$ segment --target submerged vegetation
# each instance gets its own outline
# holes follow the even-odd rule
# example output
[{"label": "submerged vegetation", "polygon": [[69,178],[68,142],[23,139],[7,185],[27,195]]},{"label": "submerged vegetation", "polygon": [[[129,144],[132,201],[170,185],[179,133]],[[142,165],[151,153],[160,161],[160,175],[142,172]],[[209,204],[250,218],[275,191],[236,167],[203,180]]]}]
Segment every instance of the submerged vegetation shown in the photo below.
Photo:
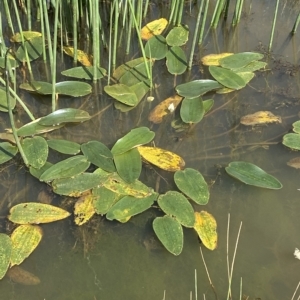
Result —
[{"label": "submerged vegetation", "polygon": [[[175,153],[154,145],[155,132],[144,126],[137,126],[115,141],[112,147],[94,138],[82,144],[68,139],[51,138],[50,133],[67,126],[90,122],[93,116],[83,109],[71,107],[60,108],[60,99],[67,97],[87,97],[92,93],[105,93],[110,96],[116,110],[124,114],[142,105],[145,110],[155,87],[153,80],[153,67],[159,61],[163,61],[167,71],[174,76],[174,94],[162,101],[149,112],[149,121],[154,124],[166,122],[176,109],[178,117],[170,124],[175,130],[187,132],[206,117],[214,105],[214,94],[237,93],[253,79],[255,72],[266,68],[265,55],[257,52],[223,53],[202,56],[201,62],[206,71],[207,76],[176,85],[177,77],[192,68],[195,45],[203,43],[209,0],[201,1],[196,27],[192,30],[181,22],[185,1],[170,1],[168,19],[161,18],[147,22],[143,20],[151,6],[151,1],[71,1],[51,0],[51,8],[46,6],[46,1],[20,1],[20,8],[14,0],[11,4],[4,0],[5,17],[11,33],[8,40],[0,29],[1,50],[0,65],[1,70],[0,111],[9,115],[10,128],[1,134],[0,153],[0,165],[15,158],[19,153],[30,174],[49,187],[55,194],[74,198],[74,223],[81,226],[97,214],[122,223],[128,222],[134,216],[154,207],[162,213],[153,219],[153,230],[164,247],[172,254],[179,255],[184,247],[183,227],[194,229],[205,247],[213,251],[217,246],[217,222],[212,214],[202,209],[210,199],[209,185],[199,170],[185,166],[184,158]],[[8,219],[18,225],[10,236],[5,233],[0,233],[0,278],[4,277],[8,269],[23,262],[35,250],[42,238],[42,229],[37,224],[53,222],[69,217],[71,213],[64,209],[48,204],[33,202],[24,202],[11,207]],[[258,166],[246,161],[232,161],[224,168],[228,175],[248,185],[275,190],[283,188],[281,182]],[[162,194],[155,188],[139,179],[145,164],[150,164],[169,172],[174,172],[175,189]],[[18,94],[20,90],[28,92],[28,96],[47,99],[51,96],[51,113],[35,116]],[[254,126],[258,124],[281,123],[281,119],[270,112],[264,111],[243,117],[240,124]],[[299,121],[293,124],[293,133],[284,134],[283,144],[291,149],[300,150]],[[226,18],[230,1],[218,1],[210,24],[211,28],[216,28],[222,13]],[[138,54],[124,63],[118,56],[121,40],[126,40],[124,50],[129,55],[133,37],[139,46]],[[46,82],[36,78],[33,69],[36,60],[43,60],[50,74]],[[59,53],[72,57],[75,67],[63,70],[60,75],[56,73]],[[30,121],[17,128],[13,112],[16,107],[21,107]],[[231,26],[237,26],[241,16],[243,1],[237,1]],[[74,79],[57,82],[58,75]],[[185,46],[191,39],[193,44],[188,54]],[[108,51],[108,63],[104,63],[103,54]],[[86,40],[85,49],[81,50],[80,40]],[[26,17],[27,24],[21,24],[22,15]],[[26,79],[19,83],[21,71]],[[60,154],[60,161],[54,158],[55,152]],[[228,280],[231,284],[233,262]],[[15,17],[17,21],[17,28],[12,24]],[[227,300],[232,296],[229,288]],[[273,38],[274,23],[270,45]],[[49,18],[54,21],[52,27]]]}]

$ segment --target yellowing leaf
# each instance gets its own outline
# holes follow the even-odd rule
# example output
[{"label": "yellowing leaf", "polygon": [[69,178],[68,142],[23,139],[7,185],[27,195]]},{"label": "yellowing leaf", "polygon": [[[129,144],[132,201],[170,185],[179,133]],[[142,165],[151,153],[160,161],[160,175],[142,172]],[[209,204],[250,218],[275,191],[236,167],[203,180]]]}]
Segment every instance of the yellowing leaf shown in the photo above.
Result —
[{"label": "yellowing leaf", "polygon": [[222,53],[220,54],[211,54],[204,56],[201,60],[202,64],[205,65],[209,66],[211,65],[218,66],[220,65],[219,60],[223,58],[234,54],[232,53]]},{"label": "yellowing leaf", "polygon": [[168,22],[165,18],[161,18],[150,22],[144,26],[141,30],[141,38],[145,40],[148,40],[155,35],[158,35],[162,33],[162,32],[166,27],[168,23]]},{"label": "yellowing leaf", "polygon": [[182,96],[176,95],[166,99],[153,108],[149,115],[148,119],[154,123],[157,124],[162,122],[164,116],[171,112],[170,105],[172,105],[172,109],[175,110],[176,108],[182,100],[184,98],[180,97]]},{"label": "yellowing leaf", "polygon": [[[77,59],[82,65],[87,66],[92,66],[92,56],[87,54],[83,51],[81,50],[77,50]],[[74,57],[74,52],[75,52],[73,47],[70,47],[64,46],[63,49],[66,54],[72,57]]]},{"label": "yellowing leaf", "polygon": [[218,238],[216,230],[217,226],[216,220],[215,219],[212,215],[205,211],[200,211],[202,212],[195,212],[195,223],[194,228],[198,234],[198,235],[205,247],[206,247],[210,250],[212,250],[216,249],[217,245],[217,238]]},{"label": "yellowing leaf", "polygon": [[[22,34],[24,38],[24,40],[30,40],[36,37],[41,37],[42,35],[43,34],[39,32],[29,31],[22,31]],[[22,38],[20,33],[17,33],[11,37],[11,41],[14,42],[22,42]]]},{"label": "yellowing leaf", "polygon": [[81,225],[85,223],[94,215],[95,211],[93,204],[93,196],[91,192],[88,192],[88,193],[80,197],[78,201],[75,204],[74,212],[75,216],[75,222],[77,225]]},{"label": "yellowing leaf", "polygon": [[180,170],[185,166],[185,162],[184,161],[181,157],[174,153],[160,148],[155,147],[139,146],[138,150],[143,158],[150,163],[155,165],[161,169],[173,172]]},{"label": "yellowing leaf", "polygon": [[272,113],[268,111],[258,111],[258,112],[244,116],[241,118],[240,123],[244,125],[251,126],[258,125],[258,124],[277,123],[281,123],[282,121],[280,116],[276,116]]},{"label": "yellowing leaf", "polygon": [[18,265],[22,263],[35,249],[38,245],[43,235],[41,227],[34,225],[21,225],[14,230],[11,236],[12,245],[11,262],[11,266]]}]

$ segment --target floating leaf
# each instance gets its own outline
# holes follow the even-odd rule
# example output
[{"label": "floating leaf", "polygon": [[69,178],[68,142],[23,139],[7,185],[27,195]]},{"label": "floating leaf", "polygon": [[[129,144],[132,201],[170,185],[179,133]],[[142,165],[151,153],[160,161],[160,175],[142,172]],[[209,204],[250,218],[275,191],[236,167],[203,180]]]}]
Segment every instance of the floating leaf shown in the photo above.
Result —
[{"label": "floating leaf", "polygon": [[183,246],[183,232],[181,224],[175,219],[169,216],[165,216],[163,217],[158,217],[154,219],[153,224],[153,228],[158,238],[167,250],[174,255],[178,255],[182,252]]},{"label": "floating leaf", "polygon": [[92,190],[93,198],[93,205],[97,214],[101,214],[102,215],[106,214],[111,207],[125,195],[120,195],[108,189],[103,186],[100,187],[97,187]]},{"label": "floating leaf", "polygon": [[240,161],[232,162],[225,169],[228,174],[241,181],[247,184],[259,187],[271,189],[281,189],[282,185],[277,179],[263,170],[257,166],[251,163]]},{"label": "floating leaf", "polygon": [[174,216],[178,222],[187,227],[193,227],[195,222],[195,220],[194,211],[192,206],[185,196],[180,193],[176,191],[168,191],[165,195],[160,195],[157,201],[159,206],[167,215]]},{"label": "floating leaf", "polygon": [[57,207],[47,204],[38,203],[32,202],[27,203],[23,203],[13,206],[10,210],[10,214],[7,218],[12,222],[18,224],[34,224],[47,223],[57,221],[68,217],[70,214],[69,212]]},{"label": "floating leaf", "polygon": [[176,108],[182,100],[183,98],[177,95],[170,97],[161,102],[156,106],[153,108],[149,115],[148,119],[154,123],[157,124],[162,122],[164,116],[170,113],[170,110],[168,109],[171,104],[173,104],[175,110]]},{"label": "floating leaf", "polygon": [[205,113],[205,114],[209,112],[213,106],[214,104],[214,100],[212,99],[207,99],[209,100],[205,100],[203,101],[203,105]]},{"label": "floating leaf", "polygon": [[90,94],[92,90],[92,86],[89,84],[84,82],[72,81],[64,81],[55,84],[56,89],[56,93],[74,97],[78,97],[83,96]]},{"label": "floating leaf", "polygon": [[151,206],[157,198],[158,194],[154,193],[149,196],[144,198],[136,198],[132,196],[126,196],[122,198],[115,204],[110,208],[105,217],[109,220],[113,220],[115,219],[120,221],[124,220],[128,220],[133,216],[143,212],[144,211],[150,208]]},{"label": "floating leaf", "polygon": [[53,164],[49,162],[47,162],[39,169],[38,169],[31,167],[29,169],[30,174],[38,179],[40,179],[40,177],[46,170],[50,168]]},{"label": "floating leaf", "polygon": [[8,235],[1,233],[0,234],[0,279],[2,279],[5,275],[8,269],[10,263],[10,259],[12,250],[12,246],[10,237]]},{"label": "floating leaf", "polygon": [[25,285],[36,285],[40,283],[41,282],[39,278],[35,275],[30,272],[29,272],[18,266],[12,266],[7,272],[8,277],[14,282]]},{"label": "floating leaf", "polygon": [[233,71],[238,73],[243,72],[253,72],[261,69],[266,67],[267,63],[265,62],[258,61],[254,61],[248,64],[243,67],[234,69],[232,69]]},{"label": "floating leaf", "polygon": [[211,80],[195,80],[187,83],[181,84],[175,87],[178,94],[184,97],[189,98],[194,98],[203,95],[208,92],[214,90],[218,89],[222,87],[217,81]]},{"label": "floating leaf", "polygon": [[189,30],[188,26],[184,25],[179,25],[179,26],[172,28],[168,34],[166,38],[166,41],[169,46],[181,46],[185,44],[188,40]]},{"label": "floating leaf", "polygon": [[208,66],[214,65],[215,66],[219,66],[220,64],[219,60],[223,58],[234,54],[232,53],[221,53],[219,54],[211,54],[204,56],[201,60],[202,64]]},{"label": "floating leaf", "polygon": [[46,163],[48,156],[48,145],[45,139],[39,136],[35,136],[37,137],[23,139],[21,144],[24,152],[28,160],[29,165],[37,169],[39,169]]},{"label": "floating leaf", "polygon": [[80,174],[75,176],[71,178],[65,178],[55,179],[52,183],[53,190],[56,194],[69,196],[72,197],[79,197],[85,192],[101,184],[101,177],[99,174],[95,173],[82,173]]},{"label": "floating leaf", "polygon": [[228,69],[223,68],[214,66],[209,66],[209,70],[212,76],[220,83],[226,87],[236,90],[243,88],[246,84],[242,77],[241,77],[234,72]]},{"label": "floating leaf", "polygon": [[80,144],[73,142],[65,140],[55,139],[49,139],[51,140],[47,140],[48,146],[52,149],[64,154],[73,155],[75,155],[79,153],[80,151]]},{"label": "floating leaf", "polygon": [[215,219],[212,215],[205,211],[200,211],[202,212],[195,212],[195,217],[196,221],[194,225],[194,229],[195,229],[204,246],[210,250],[215,250],[217,246],[217,240],[218,238],[216,228],[217,230],[217,224]]},{"label": "floating leaf", "polygon": [[131,149],[141,145],[149,143],[149,142],[154,138],[155,134],[154,132],[149,130],[149,128],[145,127],[140,127],[138,128],[132,129],[131,131],[117,141],[111,150],[114,156],[117,155],[121,154],[130,150]]},{"label": "floating leaf", "polygon": [[87,112],[79,109],[69,108],[63,108],[65,109],[60,109],[53,112],[46,116],[41,118],[38,123],[39,125],[48,126],[56,125],[61,123],[78,122],[82,122],[90,119],[91,117]]},{"label": "floating leaf", "polygon": [[296,133],[300,133],[300,121],[297,121],[292,124],[293,126],[293,131]]},{"label": "floating leaf", "polygon": [[[80,67],[76,67],[66,70],[62,71],[61,74],[65,76],[70,77],[81,79],[92,80],[94,79],[94,67],[92,66],[88,67],[78,66]],[[96,79],[100,79],[106,76],[106,70],[103,68],[96,67]]]},{"label": "floating leaf", "polygon": [[185,98],[182,102],[182,104],[180,110],[180,115],[182,119],[185,123],[197,123],[201,121],[203,117],[205,112],[202,98],[201,97],[198,97],[194,98]]},{"label": "floating leaf", "polygon": [[114,72],[113,71],[113,76],[116,80],[120,80],[121,77],[128,71],[129,71],[134,68],[139,66],[139,65],[144,63],[145,62],[144,57],[141,57],[134,59],[123,64],[116,68]]},{"label": "floating leaf", "polygon": [[284,145],[294,150],[300,150],[300,134],[296,133],[288,133],[283,136],[283,145]]},{"label": "floating leaf", "polygon": [[17,135],[22,137],[27,136],[31,136],[48,132],[58,129],[64,126],[64,124],[53,125],[45,126],[39,124],[39,121],[43,118],[40,118],[26,124],[18,129],[17,131]]},{"label": "floating leaf", "polygon": [[259,53],[251,52],[242,52],[244,53],[239,53],[228,56],[221,59],[219,60],[220,64],[223,68],[234,69],[245,67],[245,66],[254,61],[262,59],[264,55]]},{"label": "floating leaf", "polygon": [[156,20],[155,20],[146,24],[141,30],[141,38],[145,40],[148,40],[155,35],[160,35],[166,27],[168,23],[168,22],[165,18],[161,18]]},{"label": "floating leaf", "polygon": [[10,40],[13,42],[17,42],[21,43],[22,41],[22,35],[25,41],[26,40],[30,40],[37,37],[42,37],[42,33],[33,31],[22,31],[21,33],[17,33],[12,36]]},{"label": "floating leaf", "polygon": [[14,157],[17,153],[18,152],[18,148],[15,146],[8,142],[3,142],[1,143],[0,144],[0,164],[2,164],[8,161]]},{"label": "floating leaf", "polygon": [[194,169],[190,168],[186,168],[185,170],[181,170],[176,172],[174,175],[174,180],[176,184],[180,191],[181,191],[190,198],[198,204],[203,205],[207,204],[209,200],[209,190],[208,186],[201,173]]},{"label": "floating leaf", "polygon": [[92,216],[94,215],[95,211],[93,204],[93,196],[91,192],[87,192],[89,193],[83,195],[79,198],[75,204],[74,209],[75,220],[75,224],[80,225],[78,226],[82,225],[91,219]]},{"label": "floating leaf", "polygon": [[166,39],[161,35],[155,35],[148,40],[145,46],[145,53],[147,57],[152,59],[159,60],[164,58],[165,57],[168,50]]},{"label": "floating leaf", "polygon": [[151,68],[153,63],[153,60],[146,60],[146,62],[144,61],[138,64],[131,68],[128,68],[128,66],[126,66],[126,70],[123,75],[119,78],[120,83],[130,87],[142,81],[146,82],[150,80],[149,75],[148,77],[148,72]]},{"label": "floating leaf", "polygon": [[268,111],[258,111],[258,112],[244,116],[241,118],[240,123],[244,125],[251,126],[263,124],[274,123],[281,123],[282,121],[280,116],[276,116],[272,113]]},{"label": "floating leaf", "polygon": [[34,225],[21,225],[16,228],[13,232],[11,236],[12,245],[11,262],[11,266],[18,265],[22,263],[36,248],[40,242],[42,238],[43,234],[41,227]]},{"label": "floating leaf", "polygon": [[81,150],[88,161],[106,171],[110,172],[114,172],[117,170],[116,169],[113,162],[113,156],[110,150],[103,143],[96,141],[90,141],[81,145]]},{"label": "floating leaf", "polygon": [[185,52],[179,47],[178,46],[174,46],[170,48],[166,55],[166,64],[169,72],[174,75],[179,75],[185,72],[187,67],[187,61]]},{"label": "floating leaf", "polygon": [[143,158],[144,159],[150,163],[155,165],[161,169],[173,172],[180,170],[184,167],[185,163],[183,159],[175,153],[156,147],[139,146],[138,150]]},{"label": "floating leaf", "polygon": [[137,96],[136,95],[127,85],[121,84],[113,84],[115,85],[106,86],[104,87],[104,91],[110,96],[120,102],[125,104],[129,106],[136,106],[138,102]]},{"label": "floating leaf", "polygon": [[[10,64],[10,66],[12,69],[16,69],[19,65],[18,61],[13,58],[14,57],[9,57],[8,60]],[[5,69],[5,57],[0,57],[0,68]],[[14,98],[10,99],[13,100],[14,100]]]},{"label": "floating leaf", "polygon": [[26,62],[26,54],[25,49],[27,50],[28,56],[30,61],[34,60],[38,58],[42,55],[43,49],[43,38],[41,37],[35,37],[33,38],[25,41],[23,46],[21,44],[15,53],[16,58],[20,61],[22,62]]},{"label": "floating leaf", "polygon": [[22,89],[27,90],[27,91],[41,94],[46,95],[51,95],[52,93],[52,84],[48,83],[49,82],[37,81],[33,81],[26,83],[22,83],[19,87]]},{"label": "floating leaf", "polygon": [[[5,88],[0,88],[0,111],[4,112],[8,112],[7,99],[6,91]],[[16,98],[11,96],[10,97],[11,105],[12,109],[15,107],[16,103]]]},{"label": "floating leaf", "polygon": [[141,157],[138,150],[135,148],[121,154],[116,155],[114,156],[114,160],[118,174],[124,180],[129,183],[133,183],[136,179],[138,179],[141,173],[142,168],[142,164]]},{"label": "floating leaf", "polygon": [[79,155],[77,156],[68,158],[55,164],[48,169],[40,176],[40,180],[43,181],[49,181],[60,178],[65,178],[74,176],[84,172],[88,168],[90,164],[87,160],[83,155]]},{"label": "floating leaf", "polygon": [[[89,67],[87,66],[92,66],[92,60],[93,60],[92,56],[85,53],[84,51],[77,49],[76,53],[77,57],[77,60],[84,66]],[[68,56],[74,57],[75,55],[75,50],[73,47],[65,46],[64,45],[63,50]]]}]

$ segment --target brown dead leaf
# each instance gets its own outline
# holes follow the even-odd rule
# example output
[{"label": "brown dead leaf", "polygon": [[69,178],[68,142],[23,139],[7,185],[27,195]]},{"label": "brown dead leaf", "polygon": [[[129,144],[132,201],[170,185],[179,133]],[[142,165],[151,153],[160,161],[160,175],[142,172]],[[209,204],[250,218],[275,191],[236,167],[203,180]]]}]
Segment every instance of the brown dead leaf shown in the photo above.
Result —
[{"label": "brown dead leaf", "polygon": [[272,113],[268,111],[258,111],[258,112],[244,116],[241,118],[240,123],[247,126],[251,126],[263,124],[272,123],[281,123],[282,121],[280,116],[276,116]]}]

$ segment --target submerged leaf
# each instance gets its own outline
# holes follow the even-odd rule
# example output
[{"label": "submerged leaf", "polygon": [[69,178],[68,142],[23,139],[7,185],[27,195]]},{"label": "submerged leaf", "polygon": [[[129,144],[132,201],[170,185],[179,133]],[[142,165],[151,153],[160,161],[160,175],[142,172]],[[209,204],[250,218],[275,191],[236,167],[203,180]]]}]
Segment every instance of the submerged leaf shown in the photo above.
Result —
[{"label": "submerged leaf", "polygon": [[8,277],[14,282],[24,285],[36,285],[40,283],[41,282],[39,278],[35,275],[29,272],[18,266],[12,266],[7,272]]},{"label": "submerged leaf", "polygon": [[8,217],[9,221],[19,224],[34,224],[47,223],[57,221],[68,217],[70,214],[69,212],[62,209],[61,208],[46,204],[31,202],[27,203],[23,203],[13,206],[10,210],[10,214]]},{"label": "submerged leaf", "polygon": [[251,163],[240,161],[232,162],[225,169],[228,174],[241,181],[246,184],[264,188],[273,189],[281,189],[282,185],[277,179],[263,170],[257,166]]},{"label": "submerged leaf", "polygon": [[244,116],[241,118],[240,123],[244,125],[251,126],[263,124],[274,123],[281,123],[282,121],[280,116],[276,116],[272,113],[268,111],[258,111],[258,112]]},{"label": "submerged leaf", "polygon": [[216,249],[217,245],[217,240],[218,238],[216,228],[217,230],[217,224],[215,218],[210,214],[205,211],[200,211],[202,212],[195,212],[195,217],[196,221],[194,225],[194,228],[198,234],[198,235],[205,247],[209,249],[209,250],[213,250]]}]

